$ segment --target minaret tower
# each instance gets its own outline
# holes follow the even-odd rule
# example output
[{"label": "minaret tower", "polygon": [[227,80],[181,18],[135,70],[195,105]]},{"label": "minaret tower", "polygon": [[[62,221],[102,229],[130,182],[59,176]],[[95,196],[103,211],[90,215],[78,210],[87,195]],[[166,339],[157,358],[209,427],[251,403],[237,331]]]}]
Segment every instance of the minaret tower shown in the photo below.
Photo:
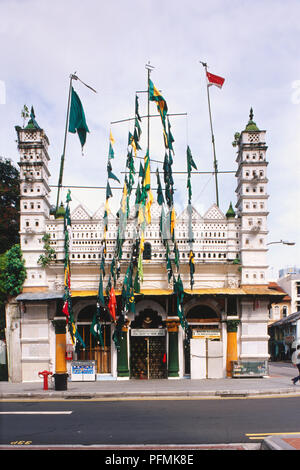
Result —
[{"label": "minaret tower", "polygon": [[30,119],[26,127],[22,128],[18,126],[15,127],[18,139],[18,148],[20,156],[20,162],[18,163],[20,168],[20,241],[26,265],[27,273],[27,278],[24,285],[24,291],[28,288],[35,288],[39,290],[46,286],[45,271],[38,262],[39,257],[44,251],[44,246],[42,238],[45,233],[45,222],[49,217],[50,207],[49,196],[50,190],[48,182],[50,175],[48,168],[49,156],[47,151],[49,143],[48,139],[43,129],[41,129],[36,121],[33,108],[31,108]]},{"label": "minaret tower", "polygon": [[237,142],[238,148],[237,157],[238,169],[236,174],[237,180],[237,202],[236,206],[237,210],[237,214],[241,221],[240,236],[241,272],[241,285],[263,285],[267,284],[267,248],[266,241],[268,232],[267,227],[267,218],[268,214],[267,207],[268,198],[267,189],[267,168],[266,153],[267,147],[265,141],[266,131],[259,129],[253,119],[253,111],[251,107],[248,124],[238,137]]}]

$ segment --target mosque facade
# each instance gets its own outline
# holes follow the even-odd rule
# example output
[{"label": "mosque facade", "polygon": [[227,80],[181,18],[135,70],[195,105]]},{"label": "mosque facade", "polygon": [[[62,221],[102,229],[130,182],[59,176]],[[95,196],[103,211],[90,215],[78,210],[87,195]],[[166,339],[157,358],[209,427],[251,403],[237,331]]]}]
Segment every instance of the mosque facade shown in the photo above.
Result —
[{"label": "mosque facade", "polygon": [[[103,314],[102,323],[103,344],[99,343],[92,333],[91,327],[96,309],[104,224],[103,220],[104,204],[92,215],[81,203],[71,213],[70,261],[71,273],[71,293],[75,325],[86,347],[74,347],[67,329],[57,327],[67,320],[63,312],[65,243],[64,209],[53,215],[50,202],[48,137],[35,121],[22,128],[16,126],[20,172],[20,242],[26,266],[27,276],[22,292],[7,305],[6,317],[9,375],[12,382],[27,382],[41,380],[37,374],[44,369],[56,373],[58,366],[58,341],[62,347],[66,373],[72,376],[72,368],[76,363],[93,361],[96,380],[109,380],[199,378],[229,377],[233,375],[233,364],[254,363],[262,368],[268,360],[268,333],[269,305],[281,294],[269,288],[267,278],[268,192],[266,131],[258,129],[251,114],[245,129],[236,136],[236,182],[235,207],[228,201],[228,210],[225,215],[215,203],[202,215],[192,206],[192,225],[194,236],[194,284],[190,286],[190,276],[187,209],[176,215],[175,235],[179,251],[180,273],[184,289],[183,307],[190,333],[189,341],[177,315],[176,296],[167,275],[165,249],[160,232],[160,205],[154,200],[151,209],[151,223],[146,227],[143,257],[143,280],[139,294],[135,294],[135,310],[125,312],[120,343],[117,348],[112,338],[117,325],[107,312]],[[131,210],[127,223],[119,276],[116,282],[117,315],[119,314],[122,285],[131,254],[134,230],[134,214]],[[105,261],[109,269],[117,242],[118,216],[109,213]],[[46,258],[50,248],[52,255],[49,263]]]}]

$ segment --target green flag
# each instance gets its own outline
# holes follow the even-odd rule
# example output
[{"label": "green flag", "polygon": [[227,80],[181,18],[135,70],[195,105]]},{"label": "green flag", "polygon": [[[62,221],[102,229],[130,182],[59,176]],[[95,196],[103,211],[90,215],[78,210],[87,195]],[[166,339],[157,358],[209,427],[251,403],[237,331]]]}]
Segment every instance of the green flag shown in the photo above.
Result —
[{"label": "green flag", "polygon": [[140,293],[140,285],[138,271],[137,271],[135,276],[134,285],[134,292],[139,293]]},{"label": "green flag", "polygon": [[140,137],[140,133],[139,129],[141,129],[136,127],[134,129],[133,141],[134,140],[136,147],[139,150],[141,150],[141,148],[138,142]]},{"label": "green flag", "polygon": [[[104,344],[102,332],[102,328],[100,318],[100,304],[101,303],[97,302],[97,309],[93,317],[90,329],[91,334],[95,337],[98,342],[98,344],[99,342],[103,348],[104,346]],[[102,294],[103,296],[103,291]]]},{"label": "green flag", "polygon": [[143,281],[143,267],[142,258],[142,254],[140,251],[138,261],[138,273],[139,279],[142,283]]},{"label": "green flag", "polygon": [[167,137],[168,141],[168,146],[169,150],[172,150],[174,152],[173,146],[174,138],[171,132],[171,126],[169,121],[169,117],[167,120],[168,124],[168,133]]},{"label": "green flag", "polygon": [[135,128],[137,133],[138,139],[139,141],[142,132],[141,129],[138,119],[137,117],[135,120]]},{"label": "green flag", "polygon": [[143,178],[144,176],[144,168],[141,162],[140,161],[139,173],[139,177]]},{"label": "green flag", "polygon": [[103,284],[102,273],[100,273],[99,285],[98,292],[98,301],[101,306],[105,306],[105,302],[103,294]]},{"label": "green flag", "polygon": [[136,93],[135,102],[135,114],[137,119],[141,122],[141,119],[139,113],[139,108],[138,97]]},{"label": "green flag", "polygon": [[163,241],[164,245],[166,243],[168,238],[167,225],[167,220],[166,215],[164,210],[164,206],[162,205],[160,220],[160,229],[161,237]]},{"label": "green flag", "polygon": [[179,252],[176,240],[174,243],[174,252],[175,258],[174,260],[176,267],[177,265],[177,269],[179,269]]},{"label": "green flag", "polygon": [[166,254],[167,258],[167,265],[166,263],[168,277],[168,281],[169,283],[171,279],[173,274],[172,266],[171,261],[168,255],[168,253]]},{"label": "green flag", "polygon": [[166,151],[163,165],[164,175],[165,189],[166,201],[169,208],[173,207],[174,182],[172,172],[172,165],[173,161],[172,157],[171,152],[169,152],[169,156],[167,152]]},{"label": "green flag", "polygon": [[109,159],[114,159],[114,151],[111,143],[110,141],[109,148]]},{"label": "green flag", "polygon": [[167,114],[168,109],[166,101],[160,93],[158,89],[154,86],[153,82],[149,79],[149,97],[150,101],[155,101],[157,105],[157,108],[160,114],[162,122],[165,128],[165,118]]},{"label": "green flag", "polygon": [[136,195],[135,204],[138,205],[140,201],[141,193],[140,185],[139,182],[136,189],[136,193],[135,193]]},{"label": "green flag", "polygon": [[106,200],[110,198],[111,196],[112,198],[112,192],[108,181],[107,180],[106,195]]},{"label": "green flag", "polygon": [[105,262],[104,249],[103,252],[101,260],[100,269],[102,272],[104,278],[105,276]]},{"label": "green flag", "polygon": [[197,170],[197,167],[193,159],[189,146],[187,146],[187,165],[188,173],[190,174],[192,167],[196,170]]},{"label": "green flag", "polygon": [[112,338],[115,344],[116,348],[119,353],[120,349],[120,344],[122,337],[122,328],[125,323],[125,316],[121,313],[117,319],[116,324],[115,330],[113,334]]},{"label": "green flag", "polygon": [[72,87],[72,91],[70,111],[69,120],[69,132],[78,134],[81,143],[82,149],[84,145],[86,140],[86,134],[89,130],[87,125],[83,108],[79,97]]},{"label": "green flag", "polygon": [[163,192],[161,184],[159,172],[158,167],[156,171],[157,181],[157,201],[159,205],[162,205],[164,203],[164,199]]},{"label": "green flag", "polygon": [[109,179],[113,179],[119,182],[120,184],[120,180],[118,179],[116,175],[115,176],[109,168],[108,171],[108,177]]},{"label": "green flag", "polygon": [[184,291],[183,284],[180,275],[178,275],[177,282],[175,276],[173,276],[173,287],[177,305],[177,314],[180,320],[181,326],[186,332],[188,328],[188,324],[185,318],[184,313],[183,305]]},{"label": "green flag", "polygon": [[191,289],[193,289],[194,282],[195,264],[194,253],[191,249],[190,251],[189,256],[190,275],[190,281]]},{"label": "green flag", "polygon": [[174,276],[174,293],[176,294],[179,304],[181,304],[183,303],[184,293],[184,289],[183,284],[181,278],[179,273],[177,280],[177,282]]}]

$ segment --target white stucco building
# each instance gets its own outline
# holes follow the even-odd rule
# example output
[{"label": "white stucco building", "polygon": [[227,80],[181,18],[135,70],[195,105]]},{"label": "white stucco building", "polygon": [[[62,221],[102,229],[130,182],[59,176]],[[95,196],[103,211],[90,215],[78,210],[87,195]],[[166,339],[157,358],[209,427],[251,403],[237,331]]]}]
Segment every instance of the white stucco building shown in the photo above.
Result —
[{"label": "white stucco building", "polygon": [[[192,332],[190,347],[184,341],[184,333],[177,316],[172,284],[168,283],[166,267],[165,249],[161,240],[159,223],[160,207],[155,200],[151,209],[152,219],[145,232],[145,246],[148,242],[147,255],[143,261],[144,279],[140,294],[135,295],[135,314],[127,312],[127,323],[123,328],[122,348],[118,353],[111,338],[115,325],[108,316],[103,323],[104,347],[98,345],[90,331],[96,303],[99,280],[99,267],[103,229],[104,199],[102,206],[94,213],[89,213],[81,204],[71,213],[72,235],[70,248],[72,299],[76,325],[86,344],[86,349],[74,350],[67,335],[68,359],[96,360],[96,379],[111,378],[117,379],[146,377],[150,378],[203,377],[225,377],[229,372],[231,359],[264,363],[268,358],[268,328],[269,304],[281,294],[268,288],[267,274],[268,195],[266,131],[258,129],[251,113],[249,122],[237,138],[236,167],[236,200],[235,211],[228,200],[229,211],[225,214],[214,204],[202,215],[193,206],[192,223],[194,235],[195,272],[193,291],[190,286],[187,213],[177,214],[176,237],[180,255],[180,273],[184,287],[184,312]],[[64,224],[63,213],[52,214],[50,203],[48,139],[44,130],[31,120],[25,128],[16,127],[20,160],[20,230],[21,246],[26,263],[27,277],[21,294],[6,306],[7,335],[10,381],[39,381],[38,372],[45,369],[55,372],[55,330],[52,321],[64,318],[62,307],[64,280]],[[129,261],[135,220],[132,213],[128,221],[121,265],[121,274],[116,287],[117,299],[120,293],[125,271]],[[118,218],[111,213],[109,217],[106,260],[108,265],[113,257],[118,229]],[[45,252],[43,236],[49,234],[50,245],[55,251],[54,259],[44,267],[37,261]],[[204,350],[205,359],[197,360],[199,350]]]},{"label": "white stucco building", "polygon": [[290,267],[285,269],[281,269],[279,272],[279,277],[277,282],[289,295],[291,299],[291,313],[300,312],[300,269],[295,267]]}]

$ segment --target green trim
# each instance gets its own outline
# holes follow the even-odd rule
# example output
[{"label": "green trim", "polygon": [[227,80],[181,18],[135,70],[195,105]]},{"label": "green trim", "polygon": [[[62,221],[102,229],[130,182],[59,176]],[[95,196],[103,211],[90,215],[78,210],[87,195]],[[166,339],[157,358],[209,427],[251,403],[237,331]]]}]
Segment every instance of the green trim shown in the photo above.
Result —
[{"label": "green trim", "polygon": [[66,321],[63,319],[59,320],[53,320],[52,323],[55,329],[55,334],[65,334],[66,332]]},{"label": "green trim", "polygon": [[122,335],[120,341],[120,346],[117,351],[117,376],[120,377],[129,377],[128,359],[127,340],[127,332],[122,332]]},{"label": "green trim", "polygon": [[226,320],[227,326],[227,333],[233,332],[237,332],[237,329],[240,322],[240,320],[236,319],[234,320]]},{"label": "green trim", "polygon": [[171,377],[178,377],[179,375],[179,366],[178,345],[178,332],[169,332],[169,344],[168,365],[168,376]]}]

